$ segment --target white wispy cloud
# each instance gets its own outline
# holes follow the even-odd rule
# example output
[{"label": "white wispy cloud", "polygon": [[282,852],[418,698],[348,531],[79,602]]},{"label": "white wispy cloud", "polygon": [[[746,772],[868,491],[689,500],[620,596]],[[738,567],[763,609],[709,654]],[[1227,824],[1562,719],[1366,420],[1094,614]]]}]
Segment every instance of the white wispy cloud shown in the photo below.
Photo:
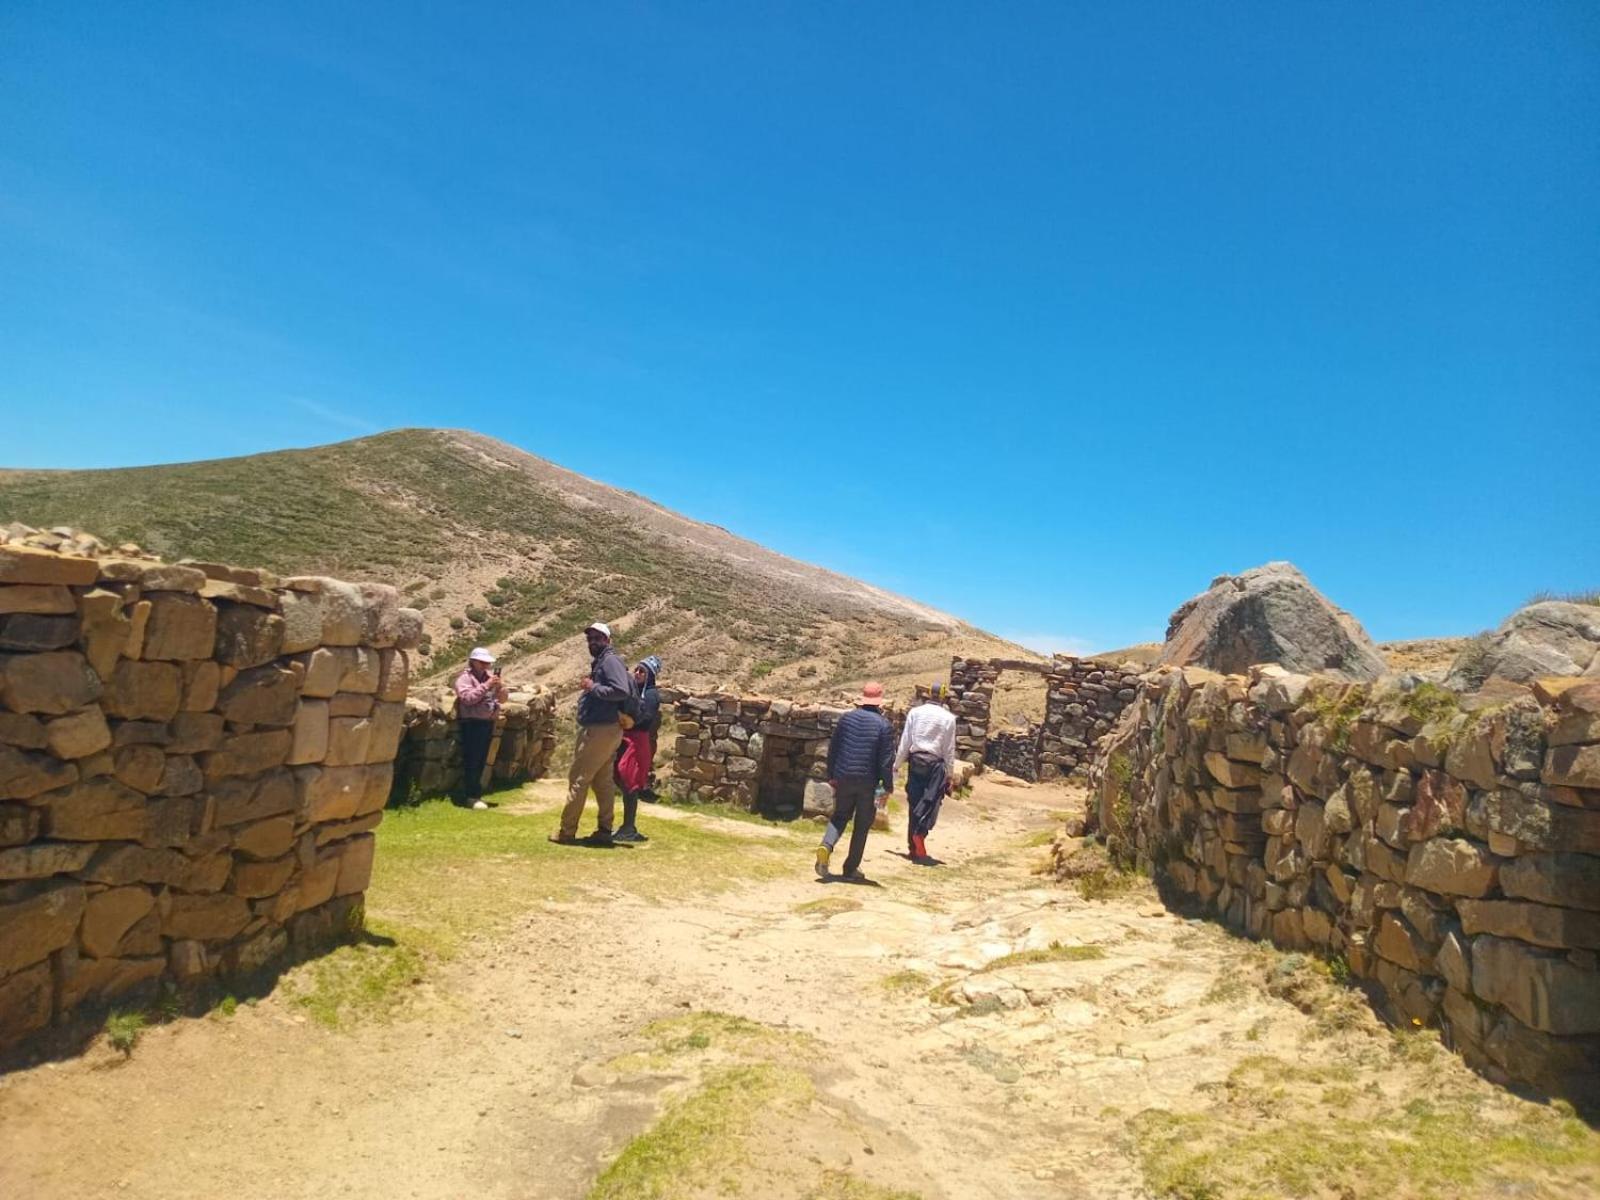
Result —
[{"label": "white wispy cloud", "polygon": [[375,433],[381,431],[381,427],[361,418],[302,396],[290,395],[285,398],[292,405],[328,423],[364,433]]}]

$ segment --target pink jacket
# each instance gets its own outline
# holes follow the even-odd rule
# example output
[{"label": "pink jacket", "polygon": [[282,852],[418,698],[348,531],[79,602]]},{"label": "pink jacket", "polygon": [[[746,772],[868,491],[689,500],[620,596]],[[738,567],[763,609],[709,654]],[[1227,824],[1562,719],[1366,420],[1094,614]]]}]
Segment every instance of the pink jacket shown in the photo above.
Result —
[{"label": "pink jacket", "polygon": [[454,690],[458,699],[457,719],[477,719],[494,720],[499,707],[498,690],[501,681],[492,674],[481,681],[474,677],[470,669],[464,669],[454,682]]}]

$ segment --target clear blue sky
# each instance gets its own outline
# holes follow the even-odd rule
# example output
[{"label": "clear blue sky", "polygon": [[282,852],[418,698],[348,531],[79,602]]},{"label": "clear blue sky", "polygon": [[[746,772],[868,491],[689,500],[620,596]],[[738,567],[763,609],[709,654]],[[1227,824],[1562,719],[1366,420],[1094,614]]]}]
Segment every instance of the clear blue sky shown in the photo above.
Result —
[{"label": "clear blue sky", "polygon": [[1219,573],[1289,557],[1382,639],[1469,632],[1496,622],[1531,591],[1600,586],[1600,7],[1592,3],[1173,3],[99,4],[12,0],[0,6],[0,465],[101,466],[243,454],[405,425],[469,426],[799,556],[872,580],[1039,645],[1107,647],[1161,635],[1168,611]]}]

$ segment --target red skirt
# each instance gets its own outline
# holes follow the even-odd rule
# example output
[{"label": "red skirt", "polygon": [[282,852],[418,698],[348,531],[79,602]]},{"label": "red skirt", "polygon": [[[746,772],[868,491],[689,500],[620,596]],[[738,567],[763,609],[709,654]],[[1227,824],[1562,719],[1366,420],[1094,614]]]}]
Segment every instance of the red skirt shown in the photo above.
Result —
[{"label": "red skirt", "polygon": [[652,736],[648,730],[631,729],[624,732],[621,753],[616,766],[616,777],[626,792],[642,791],[647,785],[653,764]]}]

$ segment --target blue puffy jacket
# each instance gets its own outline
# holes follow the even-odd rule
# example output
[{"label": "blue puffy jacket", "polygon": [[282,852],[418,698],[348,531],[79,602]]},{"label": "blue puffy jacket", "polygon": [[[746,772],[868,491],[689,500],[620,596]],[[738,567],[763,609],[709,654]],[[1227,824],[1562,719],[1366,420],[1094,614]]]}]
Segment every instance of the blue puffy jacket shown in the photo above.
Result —
[{"label": "blue puffy jacket", "polygon": [[890,722],[877,711],[866,708],[858,708],[840,717],[830,741],[827,762],[828,779],[833,780],[871,781],[881,783],[886,790],[893,791],[894,734]]}]

